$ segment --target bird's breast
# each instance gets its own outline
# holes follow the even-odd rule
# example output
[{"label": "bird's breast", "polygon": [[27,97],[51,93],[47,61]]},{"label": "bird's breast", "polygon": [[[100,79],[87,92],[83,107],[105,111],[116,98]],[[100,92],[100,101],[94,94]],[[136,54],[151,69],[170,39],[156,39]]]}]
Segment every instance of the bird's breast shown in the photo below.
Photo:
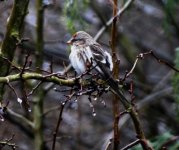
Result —
[{"label": "bird's breast", "polygon": [[72,65],[72,66],[78,74],[81,74],[85,72],[86,70],[85,60],[84,60],[81,49],[75,46],[72,46],[71,48],[71,52],[69,58]]}]

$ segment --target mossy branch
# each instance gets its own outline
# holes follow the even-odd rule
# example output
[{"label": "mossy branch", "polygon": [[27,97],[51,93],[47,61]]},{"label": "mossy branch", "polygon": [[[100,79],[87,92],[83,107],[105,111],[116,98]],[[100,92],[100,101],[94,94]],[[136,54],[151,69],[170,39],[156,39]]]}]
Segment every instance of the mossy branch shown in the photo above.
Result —
[{"label": "mossy branch", "polygon": [[38,73],[25,72],[27,73],[25,73],[21,75],[21,73],[16,74],[12,75],[4,76],[6,77],[0,77],[0,83],[6,83],[15,81],[19,81],[23,79],[24,80],[34,79],[46,82],[52,82],[59,85],[71,86],[75,85],[75,81],[74,77],[73,79],[65,79],[51,75],[52,76],[47,75],[43,75]]},{"label": "mossy branch", "polygon": [[[34,138],[35,150],[43,150],[45,146],[44,140],[43,129],[43,118],[41,117],[43,113],[43,103],[46,93],[42,86],[41,86],[37,89],[36,93],[37,92],[33,98],[34,103],[33,107],[34,129]],[[42,68],[43,62],[43,57],[44,41],[43,37],[45,36],[43,35],[44,29],[44,14],[45,8],[43,2],[43,0],[36,0],[36,25],[37,23],[36,30],[36,53],[35,58],[36,56],[35,63],[36,67],[38,68]],[[37,73],[41,73],[41,70],[37,69]]]},{"label": "mossy branch", "polygon": [[[0,56],[4,56],[5,57],[10,61],[12,61],[14,56],[14,54],[17,44],[18,40],[20,39],[22,27],[23,25],[24,19],[27,13],[28,3],[29,5],[29,0],[15,0],[14,3],[11,14],[8,20],[6,32],[5,37],[2,43],[0,50]],[[2,57],[0,57],[0,76],[6,76],[8,73],[10,66],[10,64],[6,64],[6,63]],[[1,103],[2,99],[4,91],[4,84],[1,84],[0,87],[0,101]]]}]

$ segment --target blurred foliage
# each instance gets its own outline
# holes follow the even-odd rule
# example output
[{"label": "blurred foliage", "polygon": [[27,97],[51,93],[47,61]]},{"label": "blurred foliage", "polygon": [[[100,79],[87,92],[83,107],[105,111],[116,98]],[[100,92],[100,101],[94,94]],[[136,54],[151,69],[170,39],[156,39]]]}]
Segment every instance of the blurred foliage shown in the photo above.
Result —
[{"label": "blurred foliage", "polygon": [[[165,146],[166,146],[168,150],[175,150],[179,149],[179,142],[176,137],[176,140],[173,139],[177,136],[172,135],[170,132],[167,132],[159,136],[157,136],[150,141],[150,143],[153,147],[155,150],[159,150],[163,148]],[[142,150],[141,146],[139,145],[135,146],[137,147],[130,149],[133,150]]]},{"label": "blurred foliage", "polygon": [[166,0],[165,3],[165,9],[171,12],[176,14],[176,4],[178,4],[179,2],[179,0]]},{"label": "blurred foliage", "polygon": [[[164,135],[158,136],[152,140],[151,144],[152,144],[154,149],[159,149],[163,147],[161,146],[165,146],[162,144],[167,143],[172,140],[175,136],[170,133],[171,132],[165,132],[167,133],[162,134]],[[177,140],[178,141],[173,141],[173,143],[172,143],[166,147],[168,147],[168,149],[175,150],[177,150],[179,147],[179,141]]]},{"label": "blurred foliage", "polygon": [[[73,33],[77,31],[78,29],[78,25],[80,25],[80,29],[84,29],[86,26],[87,25],[82,18],[82,16],[81,12],[84,12],[87,7],[89,3],[89,0],[65,0],[64,9],[63,13],[64,13],[66,21],[67,30],[69,30],[69,32]],[[78,22],[78,24],[75,23]]]},{"label": "blurred foliage", "polygon": [[[174,98],[176,102],[176,106],[177,118],[176,118],[179,123],[179,75],[176,71],[173,77],[173,86]],[[179,47],[177,48],[176,49],[176,55],[175,62],[176,68],[179,68]]]},{"label": "blurred foliage", "polygon": [[163,1],[163,2],[165,14],[165,17],[163,25],[164,29],[168,36],[169,34],[170,36],[169,28],[170,30],[170,25],[172,21],[171,19],[175,18],[176,12],[176,7],[178,3],[179,5],[179,0],[167,0]]}]

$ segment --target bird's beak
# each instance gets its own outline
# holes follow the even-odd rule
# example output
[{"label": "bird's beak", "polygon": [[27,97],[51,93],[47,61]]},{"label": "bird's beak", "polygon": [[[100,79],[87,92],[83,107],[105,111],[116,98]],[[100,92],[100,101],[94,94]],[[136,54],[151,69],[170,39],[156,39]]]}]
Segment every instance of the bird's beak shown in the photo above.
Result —
[{"label": "bird's beak", "polygon": [[66,43],[69,45],[73,44],[72,43],[72,39],[68,40]]}]

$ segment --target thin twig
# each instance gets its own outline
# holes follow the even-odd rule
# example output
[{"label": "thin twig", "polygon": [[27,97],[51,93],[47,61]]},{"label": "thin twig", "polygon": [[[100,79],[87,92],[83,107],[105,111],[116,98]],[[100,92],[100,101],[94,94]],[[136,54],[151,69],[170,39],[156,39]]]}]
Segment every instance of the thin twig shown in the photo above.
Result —
[{"label": "thin twig", "polygon": [[28,97],[33,94],[36,89],[44,82],[40,81],[39,81],[37,85],[31,90],[27,96]]},{"label": "thin twig", "polygon": [[[140,100],[139,101],[136,105],[138,109],[138,110],[145,109],[146,106],[150,107],[148,106],[152,104],[155,102],[155,103],[157,102],[162,98],[166,96],[171,94],[172,92],[172,87],[168,87],[164,89],[159,89],[161,90],[154,93],[152,93],[146,97]],[[130,118],[130,116],[126,116],[128,115],[124,116],[122,117],[124,117],[123,120],[124,121],[121,121],[119,125],[120,125],[121,129]],[[126,114],[128,112],[127,110]]]},{"label": "thin twig", "polygon": [[54,131],[53,135],[53,139],[52,150],[55,150],[55,147],[57,135],[60,124],[62,120],[62,115],[66,102],[67,104],[67,99],[65,102],[61,104],[61,107],[58,120],[55,131]]},{"label": "thin twig", "polygon": [[131,148],[140,143],[140,139],[137,139],[137,140],[127,145],[123,148],[120,150],[127,150]]},{"label": "thin twig", "polygon": [[127,78],[131,75],[129,74],[132,74],[136,66],[139,59],[140,58],[136,58],[136,59],[131,70],[128,72],[125,78]]},{"label": "thin twig", "polygon": [[7,58],[3,56],[0,56],[1,57],[6,61],[13,67],[19,71],[21,71],[21,68],[20,67],[15,65],[16,64],[12,64],[14,63],[12,62]]},{"label": "thin twig", "polygon": [[128,78],[133,72],[137,64],[140,59],[144,59],[144,57],[149,55],[150,56],[156,60],[157,60],[157,62],[165,65],[171,69],[177,72],[179,72],[179,69],[178,69],[174,67],[166,61],[161,59],[155,54],[154,53],[152,50],[151,51],[143,53],[140,53],[137,57],[132,67],[132,68],[127,74],[125,78]]},{"label": "thin twig", "polygon": [[164,148],[166,148],[175,142],[178,142],[179,138],[179,136],[174,136],[169,139],[169,140],[162,144],[162,146],[158,149],[160,150],[164,150]]},{"label": "thin twig", "polygon": [[105,148],[105,150],[109,150],[109,148],[110,148],[112,144],[112,140],[110,139]]},{"label": "thin twig", "polygon": [[124,5],[117,13],[117,15],[108,20],[108,21],[105,26],[102,27],[98,32],[94,38],[96,40],[98,40],[103,33],[107,28],[107,27],[111,25],[114,19],[115,18],[121,16],[128,7],[129,9],[129,7],[132,3],[134,0],[128,0]]},{"label": "thin twig", "polygon": [[12,85],[8,82],[7,83],[7,84],[13,92],[18,100],[18,98],[19,98],[17,93]]},{"label": "thin twig", "polygon": [[19,120],[19,122],[23,122],[24,123],[28,126],[30,126],[33,130],[34,125],[33,122],[32,122],[21,115],[15,112],[10,109],[7,108],[6,112],[11,116]]},{"label": "thin twig", "polygon": [[50,108],[44,111],[43,116],[45,116],[51,112],[55,111],[61,108],[61,106],[56,106],[51,108]]},{"label": "thin twig", "polygon": [[[23,66],[21,71],[20,75],[21,77],[24,72],[28,61],[28,59],[30,55],[31,54],[27,54],[25,58],[25,62]],[[22,78],[22,80],[23,80],[23,79]]]},{"label": "thin twig", "polygon": [[135,97],[134,94],[134,84],[133,79],[130,83],[130,87],[129,92],[131,96],[131,104],[135,105],[134,104]]},{"label": "thin twig", "polygon": [[164,64],[173,70],[177,72],[179,72],[179,70],[178,69],[174,67],[166,61],[161,59],[156,55],[155,55],[153,51],[150,51],[151,56],[153,56],[153,58],[154,58],[160,63]]},{"label": "thin twig", "polygon": [[18,147],[15,143],[11,143],[6,141],[0,141],[0,146],[1,144],[0,148],[4,148],[2,147],[7,146],[11,148],[13,149],[11,150],[13,150],[17,149],[15,148]]}]

